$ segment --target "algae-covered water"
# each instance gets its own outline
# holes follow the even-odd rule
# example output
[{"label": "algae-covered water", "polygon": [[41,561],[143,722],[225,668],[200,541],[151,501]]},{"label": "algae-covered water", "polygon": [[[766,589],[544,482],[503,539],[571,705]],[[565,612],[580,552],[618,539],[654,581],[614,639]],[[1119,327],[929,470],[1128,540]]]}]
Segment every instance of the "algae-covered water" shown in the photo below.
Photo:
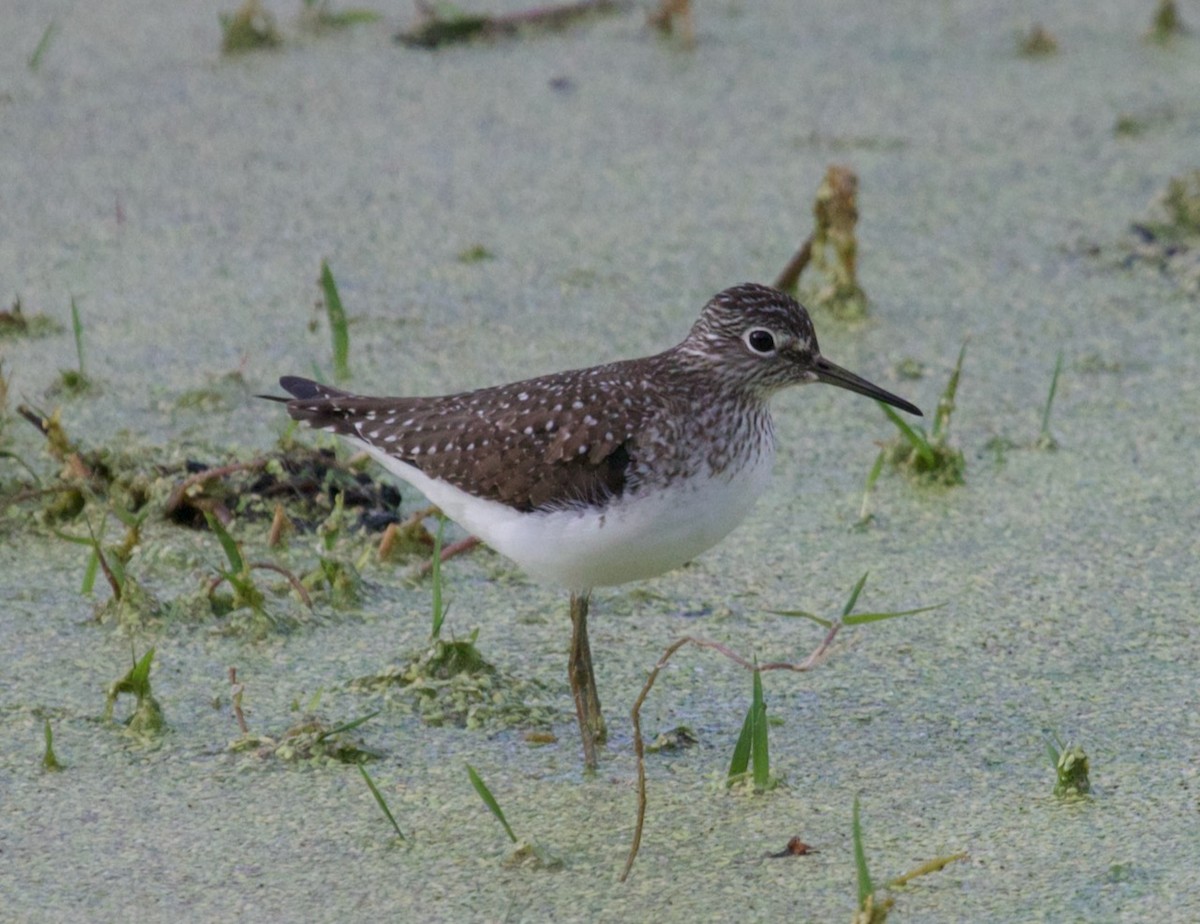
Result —
[{"label": "algae-covered water", "polygon": [[[1200,918],[1200,484],[1200,330],[1196,284],[1172,262],[1141,259],[1132,226],[1171,179],[1200,168],[1200,6],[1179,5],[1192,34],[1149,43],[1149,3],[696,3],[696,49],[650,32],[636,9],[558,31],[423,52],[391,40],[416,17],[407,2],[372,4],[382,19],[317,33],[301,27],[302,4],[271,3],[283,41],[277,49],[222,57],[218,4],[14,2],[0,10],[0,295],[60,325],[50,336],[0,338],[8,396],[0,442],[52,486],[60,469],[15,406],[54,410],[79,446],[143,456],[152,474],[267,452],[286,429],[282,409],[256,399],[283,373],[331,373],[330,340],[316,279],[327,259],[350,317],[352,388],[375,393],[438,393],[658,350],[678,341],[712,293],[743,280],[771,281],[812,226],[811,199],[829,163],[847,164],[859,175],[859,278],[873,305],[863,324],[814,315],[825,354],[932,412],[964,340],[968,342],[950,440],[966,454],[966,484],[938,491],[886,470],[872,492],[870,528],[855,529],[868,470],[892,428],[871,403],[835,389],[799,388],[777,400],[780,455],[771,490],[733,538],[676,574],[595,595],[592,646],[612,737],[594,778],[584,778],[566,681],[567,603],[484,549],[446,565],[447,634],[475,643],[558,739],[547,745],[520,723],[430,727],[396,698],[351,684],[422,651],[429,631],[430,585],[409,580],[412,566],[363,561],[364,594],[349,608],[323,603],[291,629],[231,635],[218,617],[167,618],[133,629],[91,619],[108,585],[80,594],[88,549],[59,539],[19,487],[33,476],[6,455],[0,468],[0,918],[11,920],[547,921],[850,920],[856,900],[850,806],[860,797],[865,851],[878,884],[939,855],[969,856],[896,892],[895,921],[1193,921]],[[649,809],[641,855],[627,883],[617,882],[634,826],[636,773],[627,711],[663,649],[684,633],[715,640],[761,660],[800,659],[820,640],[819,627],[770,610],[838,612],[855,580],[869,571],[860,611],[946,604],[932,613],[846,630],[815,672],[765,674],[772,768],[785,785],[758,797],[720,785],[750,700],[750,675],[714,653],[685,648],[662,674],[642,714],[649,735],[688,724],[700,745],[648,757]],[[242,736],[232,711],[231,665],[250,733],[277,739],[311,711],[330,727],[381,710],[348,736],[380,757],[367,765],[409,842],[399,844],[354,765],[228,747]],[[164,602],[192,597],[225,561],[215,537],[169,523],[152,510],[129,568]],[[106,689],[153,646],[152,686],[169,729],[146,741],[103,719]],[[559,856],[560,870],[506,865],[512,847],[467,780],[467,762],[485,779],[518,835]],[[1056,735],[1089,755],[1092,796],[1059,799],[1045,744]],[[251,554],[311,569],[321,540],[301,532],[283,553],[265,549],[263,524],[233,522]],[[69,310],[76,300],[91,392],[50,392],[77,360]],[[1034,449],[1057,355],[1064,359],[1049,425],[1058,450]],[[1017,52],[1036,19],[1058,40],[1057,54],[1031,58]],[[794,835],[817,849],[805,857],[772,858]],[[42,770],[46,719],[63,772]]]}]

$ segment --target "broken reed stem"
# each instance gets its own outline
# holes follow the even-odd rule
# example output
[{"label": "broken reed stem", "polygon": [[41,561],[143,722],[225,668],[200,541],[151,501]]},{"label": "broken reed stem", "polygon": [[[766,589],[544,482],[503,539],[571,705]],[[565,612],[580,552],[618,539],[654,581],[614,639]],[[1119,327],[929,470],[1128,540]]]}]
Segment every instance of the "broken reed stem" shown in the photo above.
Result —
[{"label": "broken reed stem", "polygon": [[[473,535],[444,546],[441,551],[440,561],[444,562],[458,555],[466,552],[481,544],[481,540]],[[419,570],[419,575],[423,577],[432,571],[433,563],[431,559],[422,564]]]},{"label": "broken reed stem", "polygon": [[290,571],[282,566],[268,562],[252,562],[247,565],[251,569],[261,569],[273,571],[284,576],[307,607],[312,610],[312,603],[310,595],[300,580]]},{"label": "broken reed stem", "polygon": [[776,278],[772,286],[780,290],[790,292],[796,289],[800,275],[812,259],[813,234],[809,235]]},{"label": "broken reed stem", "polygon": [[249,732],[242,708],[241,702],[244,691],[244,684],[237,682],[237,668],[231,665],[228,669],[228,674],[231,686],[231,700],[235,718],[243,736],[248,736]]},{"label": "broken reed stem", "polygon": [[830,646],[844,624],[839,620],[833,622],[822,640],[807,658],[800,662],[773,662],[760,665],[738,654],[723,643],[689,636],[680,637],[666,649],[650,673],[631,710],[634,746],[637,763],[638,779],[638,808],[634,834],[624,868],[619,878],[621,882],[626,881],[640,848],[647,805],[647,797],[644,744],[641,731],[640,710],[661,671],[676,652],[689,643],[701,648],[713,649],[745,669],[762,671],[781,670],[804,672],[813,669],[823,660]]}]

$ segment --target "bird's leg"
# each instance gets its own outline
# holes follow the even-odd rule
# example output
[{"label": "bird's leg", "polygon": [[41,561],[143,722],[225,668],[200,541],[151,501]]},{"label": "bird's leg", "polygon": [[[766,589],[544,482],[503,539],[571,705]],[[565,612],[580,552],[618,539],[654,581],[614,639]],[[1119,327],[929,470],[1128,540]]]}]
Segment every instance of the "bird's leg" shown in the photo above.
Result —
[{"label": "bird's leg", "polygon": [[591,592],[576,593],[572,592],[570,606],[572,625],[572,639],[568,665],[569,680],[575,703],[582,740],[585,768],[593,770],[597,767],[596,745],[604,743],[607,734],[595,681],[587,629],[587,618]]}]

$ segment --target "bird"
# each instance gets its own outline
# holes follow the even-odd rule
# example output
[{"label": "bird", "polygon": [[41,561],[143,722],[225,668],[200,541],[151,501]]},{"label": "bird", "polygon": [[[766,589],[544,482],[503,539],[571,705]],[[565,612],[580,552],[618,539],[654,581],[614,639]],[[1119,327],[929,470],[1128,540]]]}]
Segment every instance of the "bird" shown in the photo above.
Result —
[{"label": "bird", "polygon": [[455,394],[424,397],[369,397],[291,375],[279,379],[289,416],[361,446],[390,473],[414,487],[449,518],[521,567],[533,579],[569,590],[572,631],[568,675],[581,736],[585,768],[594,769],[607,732],[596,687],[588,631],[591,590],[651,578],[681,566],[717,544],[745,519],[769,482],[777,445],[769,399],[788,387],[821,381],[921,416],[920,408],[823,357],[808,311],[792,296],[762,284],[746,283],[725,289],[708,301],[683,341],[659,353]]}]

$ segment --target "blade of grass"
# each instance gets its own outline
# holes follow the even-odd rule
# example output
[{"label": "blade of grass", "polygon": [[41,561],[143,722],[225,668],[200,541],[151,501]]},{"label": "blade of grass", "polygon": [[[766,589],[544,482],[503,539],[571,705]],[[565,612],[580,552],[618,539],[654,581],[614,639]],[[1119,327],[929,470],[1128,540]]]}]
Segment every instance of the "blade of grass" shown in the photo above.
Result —
[{"label": "blade of grass", "polygon": [[93,546],[86,565],[83,579],[80,590],[81,595],[87,595],[93,593],[95,582],[99,568],[99,554],[97,549]]},{"label": "blade of grass", "polygon": [[727,777],[727,785],[731,785],[738,779],[744,776],[750,765],[751,748],[753,736],[754,710],[753,704],[748,711],[733,752]]},{"label": "blade of grass", "polygon": [[868,577],[869,572],[865,572],[854,586],[841,614],[843,621],[853,610],[855,605]]},{"label": "blade of grass", "polygon": [[935,457],[933,451],[925,437],[901,418],[892,408],[885,404],[877,401],[877,403],[889,420],[895,425],[914,448],[923,462],[932,467],[935,463]]},{"label": "blade of grass", "polygon": [[947,605],[943,603],[901,611],[866,613],[843,617],[842,623],[847,626],[865,624],[920,613],[941,608]]},{"label": "blade of grass", "polygon": [[762,689],[761,672],[756,668],[753,672],[753,684],[752,713],[754,717],[751,735],[751,750],[753,769],[753,783],[757,791],[764,792],[770,788],[768,733],[768,726],[765,703]]},{"label": "blade of grass", "polygon": [[[851,615],[869,574],[867,571],[855,584],[844,606],[840,618],[836,621],[846,626],[859,625],[915,614],[941,608],[947,604],[938,604],[898,611],[874,612]],[[830,629],[834,624],[834,620],[827,619],[806,611],[798,610],[768,610],[773,614],[782,616],[804,618],[817,623]]]},{"label": "blade of grass", "polygon": [[83,340],[83,328],[76,300],[72,295],[70,302],[72,326],[77,353],[79,375],[81,379],[86,377],[85,368]]},{"label": "blade of grass", "polygon": [[210,529],[217,537],[228,560],[232,575],[240,575],[246,572],[246,566],[237,543],[216,517],[208,511],[203,512]]},{"label": "blade of grass", "polygon": [[1039,442],[1047,446],[1053,446],[1055,442],[1050,432],[1049,422],[1061,371],[1063,359],[1063,351],[1059,349],[1046,402],[1043,410]]},{"label": "blade of grass", "polygon": [[863,841],[860,817],[860,803],[857,793],[853,802],[852,825],[852,835],[854,855],[857,877],[858,904],[859,910],[864,910],[869,900],[874,893],[874,888],[868,868]]},{"label": "blade of grass", "polygon": [[767,610],[772,614],[790,617],[807,619],[827,628],[833,627],[833,620],[822,617],[807,611],[797,610]]},{"label": "blade of grass", "polygon": [[866,525],[872,517],[869,508],[871,494],[882,471],[887,453],[882,448],[877,455],[874,463],[868,474],[865,484],[859,515],[858,525]]},{"label": "blade of grass", "polygon": [[84,595],[89,594],[93,591],[97,574],[100,564],[100,552],[99,543],[103,536],[103,531],[107,520],[102,520],[100,538],[93,535],[86,537],[73,536],[56,529],[52,530],[59,538],[74,544],[86,546],[91,550],[85,569],[85,573],[81,584],[80,593]]},{"label": "blade of grass", "polygon": [[370,713],[323,732],[318,735],[317,740],[322,741],[327,738],[340,733],[350,731],[360,726],[379,714],[381,710],[377,710]]},{"label": "blade of grass", "polygon": [[348,363],[349,347],[349,339],[347,321],[342,302],[333,276],[327,262],[322,260],[320,284],[324,297],[331,332],[334,368],[334,376],[339,380],[346,380],[350,375]]},{"label": "blade of grass", "polygon": [[30,56],[27,63],[29,70],[35,72],[39,69],[42,59],[50,44],[51,40],[57,29],[57,23],[52,19],[51,22],[46,26],[38,43],[33,52]]},{"label": "blade of grass", "polygon": [[55,772],[64,769],[62,764],[58,759],[53,748],[53,734],[49,718],[44,719],[44,735],[45,745],[42,763],[43,769],[48,772]]},{"label": "blade of grass", "polygon": [[465,765],[472,784],[482,800],[494,816],[501,824],[512,843],[517,843],[518,841],[501,808],[489,789],[470,764]]},{"label": "blade of grass", "polygon": [[398,838],[402,841],[407,840],[399,826],[382,794],[368,773],[363,763],[358,763],[356,765],[379,807],[392,826]]},{"label": "blade of grass", "polygon": [[964,340],[954,368],[936,408],[931,437],[934,442],[943,441],[955,406],[955,400],[968,341]]},{"label": "blade of grass", "polygon": [[150,692],[149,676],[152,662],[155,652],[155,648],[151,647],[145,653],[141,659],[136,662],[129,675],[129,685],[134,694],[140,699]]}]

